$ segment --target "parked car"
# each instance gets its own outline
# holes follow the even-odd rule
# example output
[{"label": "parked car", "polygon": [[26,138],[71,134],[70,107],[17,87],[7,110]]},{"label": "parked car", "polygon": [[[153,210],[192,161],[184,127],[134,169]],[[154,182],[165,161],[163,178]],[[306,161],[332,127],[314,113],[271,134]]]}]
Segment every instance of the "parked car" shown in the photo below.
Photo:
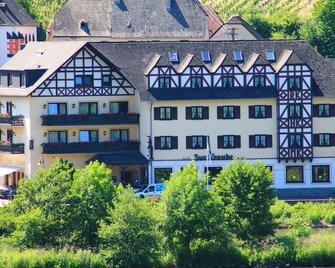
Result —
[{"label": "parked car", "polygon": [[6,187],[2,187],[4,186],[0,187],[0,199],[11,199],[13,198],[15,194],[15,190],[12,186]]},{"label": "parked car", "polygon": [[152,184],[146,185],[139,189],[135,190],[135,195],[136,195],[142,198],[146,197],[147,198],[159,198],[165,187],[163,183],[159,183],[157,184]]}]

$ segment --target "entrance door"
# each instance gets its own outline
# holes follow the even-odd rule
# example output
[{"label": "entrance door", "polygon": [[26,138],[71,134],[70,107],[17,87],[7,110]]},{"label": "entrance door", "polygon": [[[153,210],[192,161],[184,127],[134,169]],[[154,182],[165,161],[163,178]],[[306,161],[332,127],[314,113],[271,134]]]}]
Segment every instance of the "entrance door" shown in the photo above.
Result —
[{"label": "entrance door", "polygon": [[129,185],[133,186],[133,173],[130,171],[122,171],[121,174],[121,183],[125,186]]}]

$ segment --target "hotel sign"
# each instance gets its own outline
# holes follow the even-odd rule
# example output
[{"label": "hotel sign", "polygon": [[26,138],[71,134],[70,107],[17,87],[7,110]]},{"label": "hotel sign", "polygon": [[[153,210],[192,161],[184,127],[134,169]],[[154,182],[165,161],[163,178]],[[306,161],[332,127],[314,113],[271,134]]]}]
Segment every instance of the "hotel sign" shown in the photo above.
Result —
[{"label": "hotel sign", "polygon": [[[229,154],[223,155],[215,155],[213,152],[210,156],[210,160],[233,160],[233,155],[227,155]],[[195,154],[194,156],[194,160],[197,161],[202,161],[207,160],[207,155],[201,155]]]}]

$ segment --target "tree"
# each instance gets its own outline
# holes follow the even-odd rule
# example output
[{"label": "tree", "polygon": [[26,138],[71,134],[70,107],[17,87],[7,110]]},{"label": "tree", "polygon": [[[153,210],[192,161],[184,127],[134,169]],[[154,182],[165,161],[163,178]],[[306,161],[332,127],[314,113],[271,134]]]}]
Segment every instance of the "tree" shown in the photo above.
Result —
[{"label": "tree", "polygon": [[301,36],[308,41],[310,44],[316,48],[318,52],[327,57],[335,57],[335,34],[334,36],[335,28],[335,0],[320,0],[315,3],[313,9],[311,18],[307,20],[301,30]]},{"label": "tree", "polygon": [[158,231],[157,218],[153,206],[148,200],[139,198],[135,196],[131,189],[123,189],[122,187],[118,189],[117,198],[115,202],[115,208],[109,210],[109,217],[100,225],[99,235],[101,242],[102,251],[112,265],[114,267],[156,267],[159,261],[160,251],[160,236]]},{"label": "tree", "polygon": [[[97,163],[92,163],[82,170],[75,170],[72,164],[67,161],[61,160],[56,160],[53,164],[50,169],[40,168],[32,179],[23,180],[19,183],[17,194],[12,202],[2,210],[5,213],[4,218],[10,220],[11,226],[2,220],[0,229],[2,233],[10,237],[17,246],[24,247],[30,247],[47,246],[61,247],[68,245],[81,248],[96,247],[97,243],[99,221],[104,219],[107,215],[108,209],[112,204],[114,197],[114,186],[110,179],[110,171],[102,164]],[[35,233],[37,237],[43,237],[43,239],[33,239],[31,233]]]},{"label": "tree", "polygon": [[261,240],[274,233],[274,224],[273,217],[270,211],[270,207],[274,202],[274,192],[271,188],[272,180],[272,173],[265,165],[259,162],[255,164],[251,164],[245,161],[237,160],[232,162],[229,166],[222,171],[216,180],[214,186],[214,191],[219,195],[226,210],[228,218],[228,224],[231,230],[236,236],[239,239],[246,243],[252,244],[260,242]]},{"label": "tree", "polygon": [[160,202],[161,216],[161,227],[166,240],[167,248],[175,257],[179,267],[190,267],[194,266],[201,267],[216,267],[229,266],[230,262],[238,262],[238,260],[232,260],[233,255],[237,253],[234,249],[229,238],[225,222],[224,211],[222,204],[216,193],[206,189],[206,179],[200,180],[201,176],[195,164],[192,163],[172,176],[169,182],[168,181]]}]

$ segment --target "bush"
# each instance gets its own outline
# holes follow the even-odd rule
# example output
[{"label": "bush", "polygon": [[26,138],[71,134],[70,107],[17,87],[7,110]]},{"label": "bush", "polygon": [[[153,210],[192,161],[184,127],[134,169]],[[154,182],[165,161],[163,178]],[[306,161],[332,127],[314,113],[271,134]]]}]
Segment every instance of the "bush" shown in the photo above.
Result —
[{"label": "bush", "polygon": [[58,252],[51,250],[52,251],[36,250],[27,250],[22,252],[12,251],[2,252],[0,255],[0,267],[13,268],[47,268],[51,267],[66,268],[70,267],[73,268],[79,268],[83,267],[88,268],[103,268],[107,267],[106,263],[101,256],[97,254],[93,254],[85,251],[74,252],[62,251]]},{"label": "bush", "polygon": [[335,211],[328,211],[325,215],[324,219],[327,223],[334,224],[335,224]]},{"label": "bush", "polygon": [[160,245],[161,243],[158,228],[157,216],[154,212],[153,206],[148,200],[135,197],[134,193],[129,189],[121,189],[118,193],[117,199],[115,203],[115,208],[109,211],[110,215],[101,226],[99,232],[101,243],[102,252],[110,264],[114,267],[153,267],[158,265],[160,254]]},{"label": "bush", "polygon": [[296,265],[304,267],[334,267],[335,261],[335,250],[334,245],[330,245],[329,243],[320,243],[322,244],[318,244],[311,247],[300,247],[297,253],[295,266]]},{"label": "bush", "polygon": [[251,245],[258,243],[269,235],[274,234],[274,229],[275,225],[270,210],[271,205],[274,203],[274,192],[271,187],[272,181],[272,175],[269,169],[263,164],[259,162],[255,164],[251,164],[245,161],[237,160],[231,163],[228,167],[223,170],[216,180],[214,186],[214,190],[220,197],[228,217],[228,224],[232,232],[240,240]]}]

